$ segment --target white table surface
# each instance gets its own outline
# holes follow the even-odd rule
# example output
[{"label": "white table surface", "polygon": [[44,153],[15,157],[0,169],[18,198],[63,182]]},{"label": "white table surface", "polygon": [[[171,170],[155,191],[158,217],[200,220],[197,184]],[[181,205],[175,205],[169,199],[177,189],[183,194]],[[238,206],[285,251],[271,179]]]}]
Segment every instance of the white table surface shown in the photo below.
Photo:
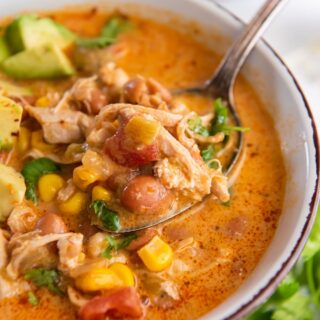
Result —
[{"label": "white table surface", "polygon": [[[264,37],[282,57],[297,78],[309,102],[316,120],[320,132],[320,0],[290,0],[275,19],[265,34]],[[248,21],[258,9],[265,0],[211,0],[217,2],[231,11],[243,20]]]}]

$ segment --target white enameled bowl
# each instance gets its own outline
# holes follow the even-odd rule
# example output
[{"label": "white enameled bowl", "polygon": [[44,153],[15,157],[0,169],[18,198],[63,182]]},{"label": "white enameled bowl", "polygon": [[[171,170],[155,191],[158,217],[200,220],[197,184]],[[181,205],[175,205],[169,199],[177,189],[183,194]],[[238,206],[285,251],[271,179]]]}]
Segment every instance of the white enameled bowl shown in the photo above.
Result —
[{"label": "white enameled bowl", "polygon": [[[243,74],[251,83],[265,103],[278,131],[287,171],[287,181],[283,212],[275,235],[268,249],[254,271],[238,290],[223,303],[202,318],[209,320],[236,319],[241,318],[270,295],[277,285],[293,265],[304,245],[313,223],[319,192],[319,139],[316,131],[316,127],[307,102],[297,82],[284,63],[272,48],[265,42],[261,41],[249,58],[243,70]],[[96,5],[109,8],[120,7],[135,11],[139,14],[157,20],[168,20],[171,12],[178,15],[187,20],[194,21],[204,29],[206,34],[200,39],[219,52],[223,53],[232,39],[237,35],[243,25],[238,19],[217,4],[204,0],[64,0],[1,0],[0,5],[0,16],[14,15],[25,11],[48,10],[71,5]],[[136,3],[167,11],[157,15],[151,8],[135,6]]]}]

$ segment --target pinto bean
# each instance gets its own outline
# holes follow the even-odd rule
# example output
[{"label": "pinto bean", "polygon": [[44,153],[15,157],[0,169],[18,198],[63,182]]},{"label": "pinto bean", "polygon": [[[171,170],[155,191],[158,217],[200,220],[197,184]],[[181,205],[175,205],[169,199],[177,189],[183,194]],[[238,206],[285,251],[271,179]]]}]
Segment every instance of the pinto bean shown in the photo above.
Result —
[{"label": "pinto bean", "polygon": [[107,95],[100,90],[96,88],[92,90],[91,95],[91,102],[90,100],[91,106],[91,110],[94,115],[98,114],[100,112],[101,108],[108,104],[108,99]]},{"label": "pinto bean", "polygon": [[130,181],[124,189],[121,195],[121,203],[129,210],[136,213],[147,214],[153,214],[160,213],[164,212],[169,209],[172,203],[173,199],[172,193],[163,186],[157,178],[150,176],[138,176]]},{"label": "pinto bean", "polygon": [[158,234],[157,230],[155,229],[150,228],[148,229],[147,229],[138,233],[138,238],[134,239],[126,249],[130,251],[136,251],[138,250],[150,241],[151,241],[152,238]]},{"label": "pinto bean", "polygon": [[146,79],[140,76],[139,76],[129,81],[124,85],[123,92],[124,101],[128,102],[142,105],[155,108],[160,108],[160,106],[166,105],[171,102],[172,97],[170,92],[163,86],[155,80],[151,78]]},{"label": "pinto bean", "polygon": [[59,216],[53,213],[45,213],[37,222],[35,228],[37,230],[41,230],[41,234],[44,235],[52,233],[63,233],[67,232],[67,228],[62,218]]}]

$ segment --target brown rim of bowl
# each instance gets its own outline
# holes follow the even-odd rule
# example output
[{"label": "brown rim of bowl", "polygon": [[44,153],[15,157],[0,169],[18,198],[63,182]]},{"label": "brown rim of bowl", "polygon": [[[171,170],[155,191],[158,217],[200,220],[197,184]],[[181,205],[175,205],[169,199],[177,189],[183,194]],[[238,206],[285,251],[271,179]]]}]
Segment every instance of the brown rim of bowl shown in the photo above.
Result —
[{"label": "brown rim of bowl", "polygon": [[[271,295],[279,284],[291,269],[297,260],[308,238],[316,216],[320,187],[319,174],[320,176],[320,156],[319,137],[314,118],[307,100],[297,80],[287,65],[273,47],[266,41],[263,39],[261,40],[264,44],[273,54],[279,61],[286,70],[300,94],[309,117],[311,119],[313,132],[313,140],[316,156],[317,173],[315,186],[309,206],[309,212],[304,225],[300,236],[296,243],[296,244],[287,260],[282,265],[278,272],[269,281],[252,299],[240,307],[231,315],[222,320],[234,320],[239,319],[245,316],[256,307]],[[229,15],[235,20],[245,26],[245,22],[230,11],[217,2],[210,0],[206,0],[220,9]]]}]

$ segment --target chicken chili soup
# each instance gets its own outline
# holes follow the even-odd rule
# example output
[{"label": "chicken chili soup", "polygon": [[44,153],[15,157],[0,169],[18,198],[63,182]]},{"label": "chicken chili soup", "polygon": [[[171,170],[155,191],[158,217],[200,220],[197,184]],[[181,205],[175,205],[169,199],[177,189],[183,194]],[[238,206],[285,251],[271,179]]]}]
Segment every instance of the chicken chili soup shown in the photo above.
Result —
[{"label": "chicken chili soup", "polygon": [[[237,289],[255,267],[273,237],[281,211],[285,174],[278,139],[272,122],[252,88],[242,78],[237,82],[235,90],[236,104],[245,128],[233,126],[224,102],[220,99],[212,100],[194,95],[172,96],[172,89],[200,84],[211,76],[219,59],[214,53],[191,37],[191,30],[181,33],[168,26],[117,12],[106,14],[94,9],[76,11],[53,12],[48,15],[28,14],[3,21],[0,37],[0,217],[1,221],[0,238],[0,313],[8,319],[75,319],[90,320],[110,318],[179,319],[196,319],[222,302]],[[246,158],[233,186],[225,173],[234,147],[234,135],[239,131],[245,131]],[[116,234],[124,227],[157,219],[177,210],[186,203],[199,203],[192,210],[161,225],[134,233]]]}]

